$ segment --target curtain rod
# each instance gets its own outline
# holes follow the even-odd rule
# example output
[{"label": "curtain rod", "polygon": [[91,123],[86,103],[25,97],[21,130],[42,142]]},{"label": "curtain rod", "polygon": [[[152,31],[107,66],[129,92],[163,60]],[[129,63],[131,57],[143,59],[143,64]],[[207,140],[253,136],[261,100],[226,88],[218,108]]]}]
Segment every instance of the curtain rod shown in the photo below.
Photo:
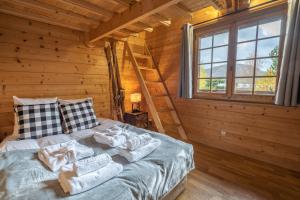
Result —
[{"label": "curtain rod", "polygon": [[191,26],[196,26],[207,23],[208,22],[224,18],[224,17],[232,15],[243,12],[244,11],[245,11],[258,7],[268,4],[273,3],[277,1],[281,1],[279,0],[275,0],[266,2],[250,7],[239,10],[238,11],[236,7],[235,6],[235,11],[230,13],[224,14],[226,15],[221,16],[211,19],[201,22],[194,24]]}]

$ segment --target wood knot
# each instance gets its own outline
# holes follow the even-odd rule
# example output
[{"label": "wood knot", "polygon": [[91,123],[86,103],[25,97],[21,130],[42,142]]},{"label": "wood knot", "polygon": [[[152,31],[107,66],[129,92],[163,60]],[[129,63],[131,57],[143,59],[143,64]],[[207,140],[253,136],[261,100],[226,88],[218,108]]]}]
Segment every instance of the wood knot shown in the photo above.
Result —
[{"label": "wood knot", "polygon": [[16,47],[15,50],[15,52],[19,52],[20,48],[21,47]]},{"label": "wood knot", "polygon": [[25,40],[24,38],[23,42],[27,42],[26,38]]},{"label": "wood knot", "polygon": [[6,85],[2,85],[2,94],[4,95],[6,92]]},{"label": "wood knot", "polygon": [[55,51],[58,52],[60,50],[57,48],[55,48]]},{"label": "wood knot", "polygon": [[40,36],[39,39],[42,40],[44,39],[43,36]]},{"label": "wood knot", "polygon": [[40,48],[44,48],[44,45],[40,45]]},{"label": "wood knot", "polygon": [[16,61],[19,63],[21,63],[21,60],[18,58],[16,58]]}]

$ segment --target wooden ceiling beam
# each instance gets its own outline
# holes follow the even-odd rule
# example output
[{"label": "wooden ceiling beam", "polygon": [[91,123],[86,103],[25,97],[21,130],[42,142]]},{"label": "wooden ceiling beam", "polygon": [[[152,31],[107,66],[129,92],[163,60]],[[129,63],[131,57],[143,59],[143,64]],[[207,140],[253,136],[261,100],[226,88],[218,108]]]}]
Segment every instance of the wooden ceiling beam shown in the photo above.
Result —
[{"label": "wooden ceiling beam", "polygon": [[143,22],[137,21],[139,22],[137,22],[132,25],[140,27],[144,30],[148,32],[153,32],[153,27]]},{"label": "wooden ceiling beam", "polygon": [[127,34],[131,36],[137,37],[138,35],[138,33],[130,30],[126,28],[122,28],[124,29],[120,29],[119,32],[121,32]]},{"label": "wooden ceiling beam", "polygon": [[21,5],[25,7],[29,7],[31,9],[35,9],[40,11],[44,11],[55,15],[59,15],[64,18],[68,19],[72,18],[74,20],[82,22],[87,24],[88,25],[92,25],[96,26],[100,23],[96,20],[87,18],[86,17],[79,14],[74,13],[51,5],[39,2],[35,0],[10,0],[9,2],[13,4],[16,4]]},{"label": "wooden ceiling beam", "polygon": [[156,13],[152,15],[153,17],[157,18],[162,25],[169,26],[171,25],[171,19],[168,18],[158,13]]},{"label": "wooden ceiling beam", "polygon": [[86,1],[78,0],[57,0],[59,1],[72,6],[76,7],[80,9],[82,9],[88,12],[98,16],[103,17],[107,20],[111,18],[112,17],[114,13],[105,9],[95,5]]},{"label": "wooden ceiling beam", "polygon": [[36,21],[49,24],[67,28],[80,31],[87,32],[89,29],[89,27],[85,25],[81,25],[73,24],[55,20],[52,18],[42,15],[25,10],[18,9],[10,7],[5,1],[0,1],[0,13],[3,13],[16,16],[19,17]]},{"label": "wooden ceiling beam", "polygon": [[133,0],[113,0],[113,1],[122,5],[128,7],[137,1]]},{"label": "wooden ceiling beam", "polygon": [[225,4],[223,4],[218,0],[211,0],[210,3],[216,10],[222,10],[226,8],[224,5]]},{"label": "wooden ceiling beam", "polygon": [[191,16],[193,11],[191,10],[181,3],[177,3],[175,6],[181,10],[188,15],[190,15]]},{"label": "wooden ceiling beam", "polygon": [[140,2],[132,5],[130,9],[128,9],[122,13],[118,14],[115,14],[111,19],[104,23],[100,24],[98,28],[91,30],[89,40],[89,42],[94,42],[107,36],[111,34],[115,31],[124,28],[130,24],[137,22],[146,17],[154,14],[172,5],[179,3],[182,0],[144,0]]}]

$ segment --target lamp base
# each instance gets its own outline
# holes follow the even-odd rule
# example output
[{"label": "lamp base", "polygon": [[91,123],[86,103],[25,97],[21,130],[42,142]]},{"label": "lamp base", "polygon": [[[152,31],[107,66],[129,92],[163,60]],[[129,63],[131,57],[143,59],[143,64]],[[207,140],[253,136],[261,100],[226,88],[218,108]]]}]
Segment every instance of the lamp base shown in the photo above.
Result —
[{"label": "lamp base", "polygon": [[136,113],[141,112],[140,109],[140,104],[138,103],[132,103],[132,113]]},{"label": "lamp base", "polygon": [[135,109],[131,111],[133,112],[131,113],[137,113],[142,112],[140,110],[136,109]]}]

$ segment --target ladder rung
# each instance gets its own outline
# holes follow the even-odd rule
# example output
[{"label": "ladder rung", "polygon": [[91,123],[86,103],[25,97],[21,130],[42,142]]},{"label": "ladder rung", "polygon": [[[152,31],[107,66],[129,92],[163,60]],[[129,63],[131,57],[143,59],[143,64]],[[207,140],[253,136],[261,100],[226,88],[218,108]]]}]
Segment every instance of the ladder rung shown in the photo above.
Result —
[{"label": "ladder rung", "polygon": [[175,128],[177,129],[183,126],[180,124],[164,124],[164,127],[167,128]]},{"label": "ladder rung", "polygon": [[144,70],[148,70],[152,71],[156,69],[155,68],[143,67],[139,67],[139,69]]},{"label": "ladder rung", "polygon": [[147,59],[152,59],[151,56],[138,53],[133,53],[134,56],[138,58]]},{"label": "ladder rung", "polygon": [[157,98],[168,97],[168,95],[152,95],[152,98]]},{"label": "ladder rung", "polygon": [[159,112],[169,112],[174,111],[174,109],[170,108],[161,108],[156,110]]},{"label": "ladder rung", "polygon": [[145,83],[150,84],[162,84],[162,82],[160,81],[145,81]]}]

